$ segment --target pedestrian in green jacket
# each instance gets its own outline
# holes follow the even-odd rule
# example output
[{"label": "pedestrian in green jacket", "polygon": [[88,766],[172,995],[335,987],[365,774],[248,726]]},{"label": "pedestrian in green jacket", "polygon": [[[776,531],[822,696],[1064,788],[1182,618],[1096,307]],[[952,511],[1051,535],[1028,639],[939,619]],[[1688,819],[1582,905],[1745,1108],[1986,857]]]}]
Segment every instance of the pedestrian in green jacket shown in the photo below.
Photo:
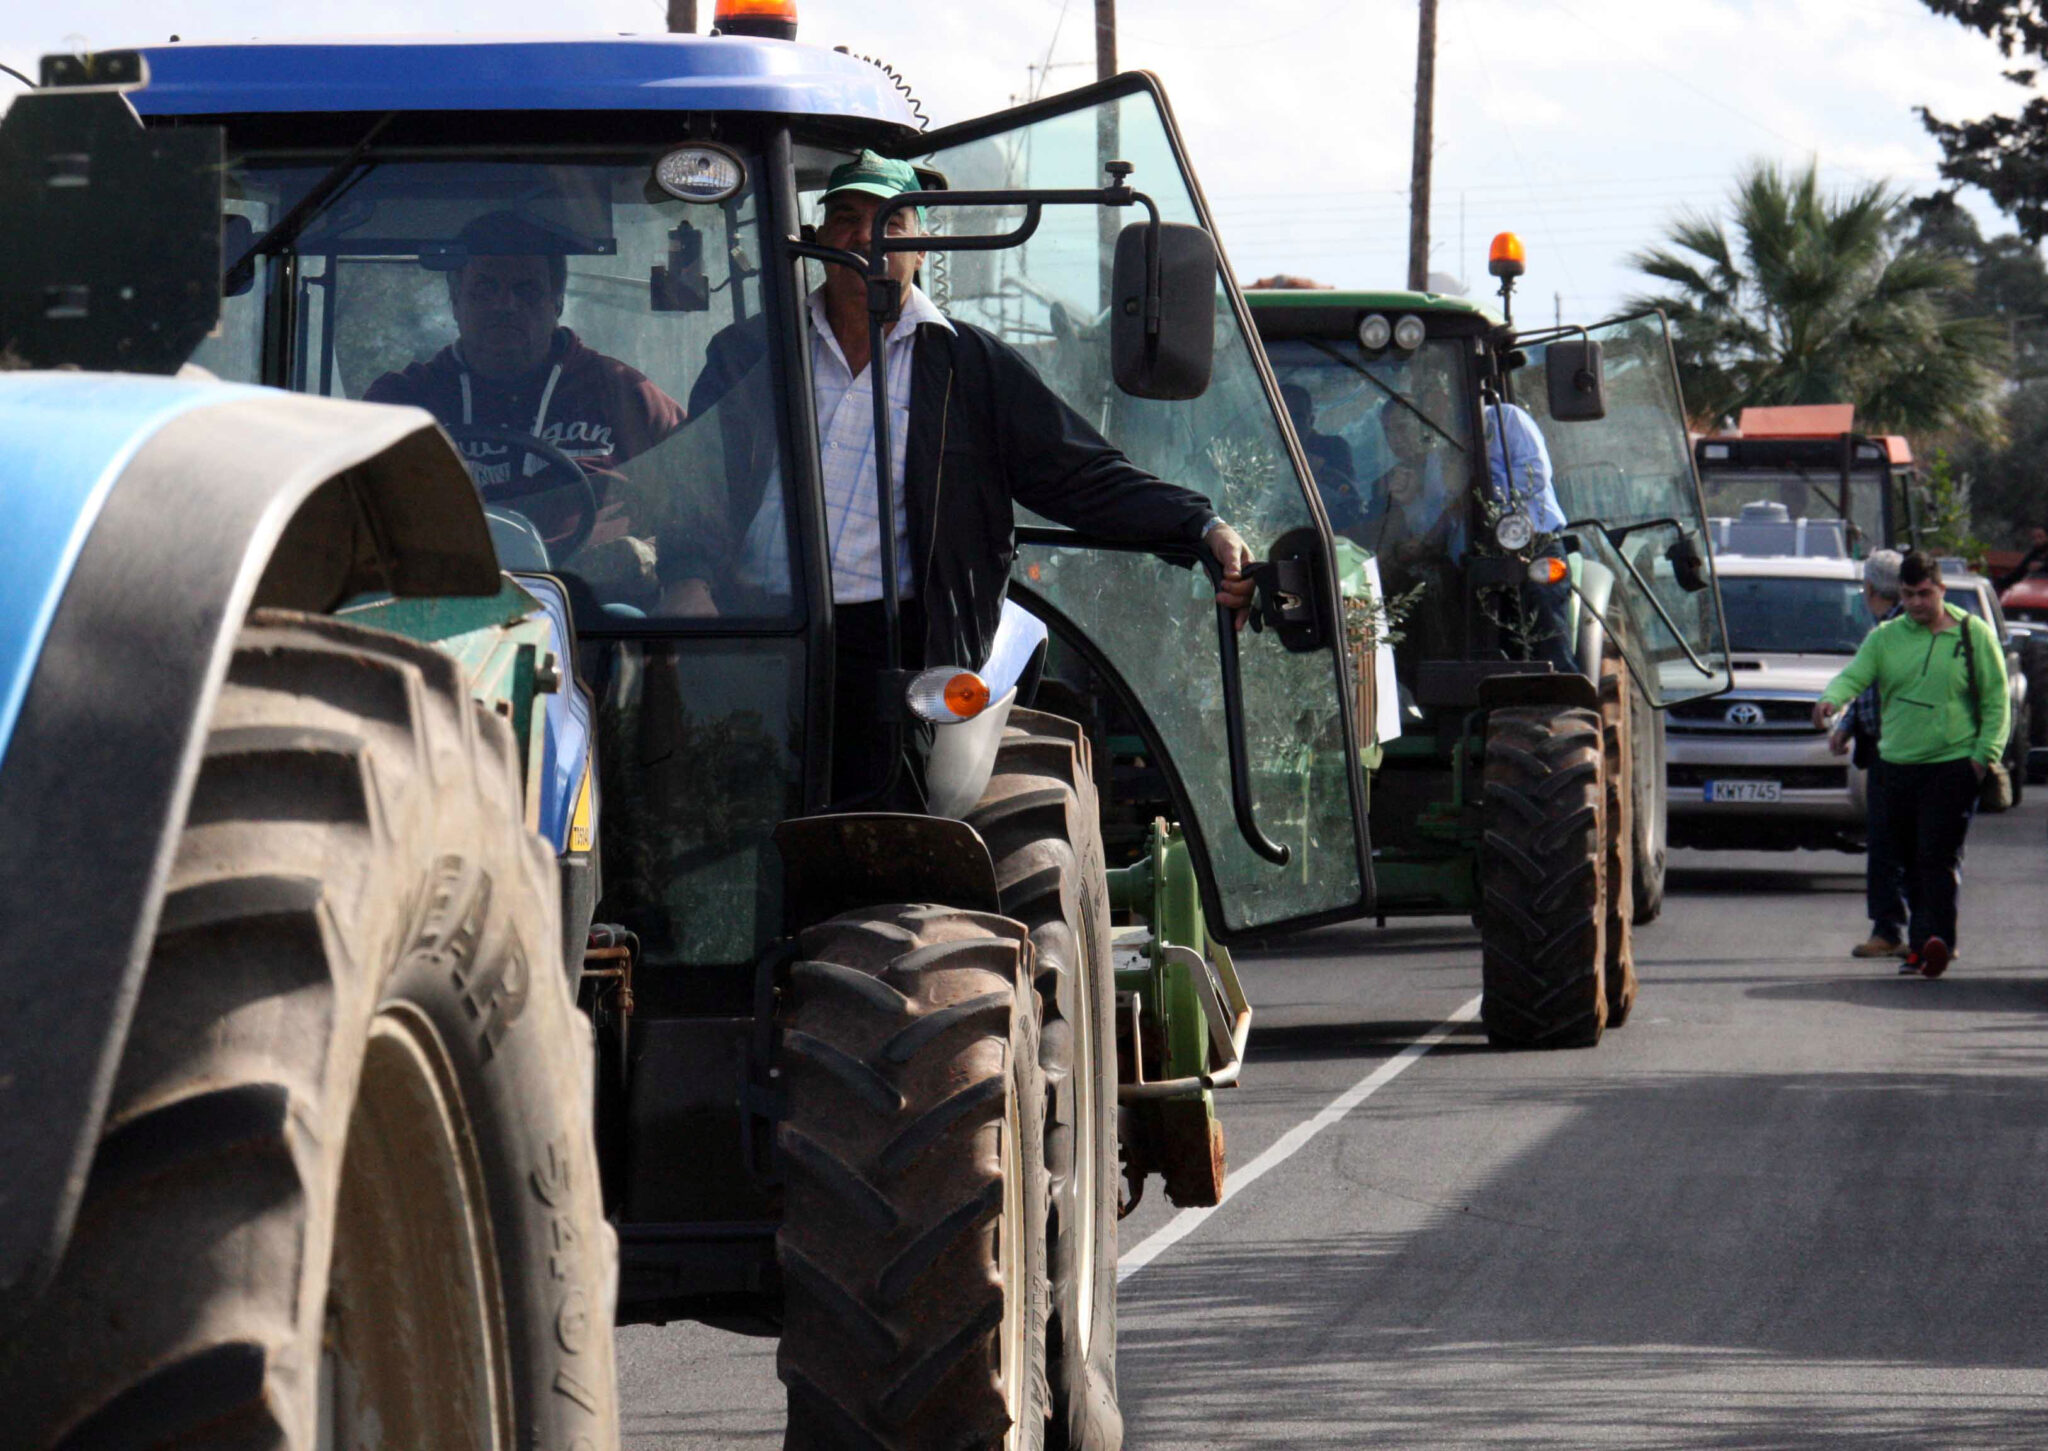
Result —
[{"label": "pedestrian in green jacket", "polygon": [[2010,726],[2004,650],[1987,623],[1946,602],[1939,562],[1922,550],[1907,552],[1899,568],[1901,614],[1873,629],[1847,667],[1834,678],[1813,710],[1816,728],[1826,728],[1837,709],[1874,684],[1881,700],[1879,787],[1894,852],[1905,869],[1911,910],[1907,940],[1912,949],[1903,970],[1939,977],[1954,956],[1963,846],[1985,774],[2004,750]]}]

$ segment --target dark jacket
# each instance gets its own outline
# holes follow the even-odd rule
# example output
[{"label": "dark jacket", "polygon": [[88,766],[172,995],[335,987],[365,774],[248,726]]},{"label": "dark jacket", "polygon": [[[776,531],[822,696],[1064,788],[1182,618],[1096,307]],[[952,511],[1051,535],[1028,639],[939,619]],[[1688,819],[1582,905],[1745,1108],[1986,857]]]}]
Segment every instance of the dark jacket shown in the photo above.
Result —
[{"label": "dark jacket", "polygon": [[[1141,543],[1197,543],[1214,510],[1205,495],[1160,479],[1130,461],[1053,392],[1018,351],[983,329],[955,320],[953,333],[935,323],[920,327],[915,343],[904,489],[911,536],[912,588],[926,615],[925,663],[980,664],[991,647],[1015,550],[1015,505],[1020,504],[1057,523],[1098,536]],[[699,418],[761,358],[765,325],[754,320],[724,330],[711,343],[705,368],[691,394],[690,414]],[[762,498],[758,483],[732,491],[733,537],[743,534]],[[705,550],[662,548],[665,576],[679,578],[705,558]]]}]

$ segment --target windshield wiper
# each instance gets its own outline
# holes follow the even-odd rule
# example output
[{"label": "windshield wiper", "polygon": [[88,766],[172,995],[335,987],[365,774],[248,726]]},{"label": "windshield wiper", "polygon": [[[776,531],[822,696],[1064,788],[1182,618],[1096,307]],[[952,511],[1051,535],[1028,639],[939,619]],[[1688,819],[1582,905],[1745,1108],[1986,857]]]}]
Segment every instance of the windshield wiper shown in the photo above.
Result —
[{"label": "windshield wiper", "polygon": [[1377,377],[1368,369],[1344,355],[1326,341],[1309,338],[1310,347],[1324,354],[1363,377],[1382,392],[1420,419],[1433,431],[1462,453],[1466,447],[1402,393]]},{"label": "windshield wiper", "polygon": [[290,208],[282,218],[255,240],[223,274],[222,294],[233,297],[252,283],[256,258],[288,247],[355,175],[373,144],[398,114],[390,111],[373,124],[353,148]]}]

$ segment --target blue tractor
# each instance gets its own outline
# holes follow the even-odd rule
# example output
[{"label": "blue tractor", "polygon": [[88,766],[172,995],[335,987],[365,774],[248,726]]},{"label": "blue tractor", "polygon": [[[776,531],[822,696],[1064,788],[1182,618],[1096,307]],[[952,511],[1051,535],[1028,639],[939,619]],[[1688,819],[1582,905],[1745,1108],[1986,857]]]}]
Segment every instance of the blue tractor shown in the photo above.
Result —
[{"label": "blue tractor", "polygon": [[[1177,1203],[1215,1203],[1225,1168],[1212,1094],[1237,1080],[1250,1019],[1227,944],[1371,911],[1371,879],[1331,537],[1157,81],[1135,74],[935,133],[890,71],[795,41],[791,13],[749,0],[710,37],[182,45],[51,60],[0,136],[0,803],[19,826],[0,851],[0,1393],[18,1446],[614,1446],[613,1324],[691,1319],[779,1337],[791,1446],[1116,1447],[1116,1220],[1154,1176]],[[863,271],[876,335],[892,310],[886,205],[860,249],[824,246],[810,229],[828,176],[867,154],[917,167],[928,293],[1018,349],[1060,396],[1146,469],[1203,491],[1259,555],[1255,629],[1239,635],[1186,543],[1089,538],[1036,517],[996,521],[1012,579],[992,641],[929,667],[836,681],[828,473],[805,306],[827,268]],[[1120,866],[1105,860],[1091,737],[1036,696],[1048,651],[1079,661],[1136,725],[1178,811]],[[493,337],[470,329],[461,277],[488,280],[501,313],[552,306],[556,359],[530,417],[495,414],[473,394]],[[882,741],[869,788],[843,782],[849,716]],[[890,522],[886,391],[868,433]],[[885,569],[888,666],[906,601]]]}]

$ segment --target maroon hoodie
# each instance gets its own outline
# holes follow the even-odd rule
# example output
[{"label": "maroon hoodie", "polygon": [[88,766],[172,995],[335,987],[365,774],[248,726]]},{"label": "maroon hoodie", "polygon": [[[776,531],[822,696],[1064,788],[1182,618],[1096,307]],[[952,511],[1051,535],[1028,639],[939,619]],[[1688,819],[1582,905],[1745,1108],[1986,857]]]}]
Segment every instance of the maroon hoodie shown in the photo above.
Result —
[{"label": "maroon hoodie", "polygon": [[[363,395],[366,401],[420,406],[451,430],[466,423],[533,434],[563,451],[590,470],[607,471],[660,442],[684,422],[685,410],[646,376],[624,363],[586,347],[570,328],[557,328],[547,363],[526,377],[504,385],[470,371],[457,344],[444,348],[429,360],[377,378]],[[510,480],[518,451],[508,446],[473,441],[460,444],[479,486]]]}]

